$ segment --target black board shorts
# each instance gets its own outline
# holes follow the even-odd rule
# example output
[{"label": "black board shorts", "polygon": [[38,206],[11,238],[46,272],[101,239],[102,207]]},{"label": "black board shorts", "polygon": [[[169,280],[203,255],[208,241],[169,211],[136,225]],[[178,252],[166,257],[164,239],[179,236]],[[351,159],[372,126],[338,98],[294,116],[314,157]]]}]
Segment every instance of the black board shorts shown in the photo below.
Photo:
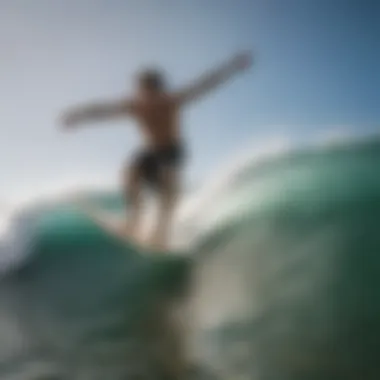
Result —
[{"label": "black board shorts", "polygon": [[135,166],[142,174],[144,180],[151,186],[156,188],[160,186],[160,175],[161,169],[167,168],[180,169],[184,163],[185,155],[185,151],[182,144],[176,143],[178,144],[172,144],[166,147],[160,148],[149,148],[141,150],[135,155],[133,162]]}]

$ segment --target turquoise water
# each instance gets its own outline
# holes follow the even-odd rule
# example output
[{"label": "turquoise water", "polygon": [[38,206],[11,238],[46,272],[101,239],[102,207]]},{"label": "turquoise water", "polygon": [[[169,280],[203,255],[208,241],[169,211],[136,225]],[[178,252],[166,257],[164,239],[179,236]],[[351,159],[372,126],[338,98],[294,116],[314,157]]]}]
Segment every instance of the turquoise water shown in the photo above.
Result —
[{"label": "turquoise water", "polygon": [[[78,212],[73,203],[59,202],[25,211],[14,229],[14,242],[24,241],[17,252],[22,259],[4,275],[0,289],[0,369],[2,379],[41,379],[43,375],[59,379],[104,379],[165,378],[165,368],[152,347],[165,343],[173,329],[159,326],[161,308],[182,311],[190,327],[185,329],[191,361],[201,367],[200,373],[211,373],[221,379],[378,379],[380,374],[377,363],[380,332],[378,317],[380,310],[380,174],[380,140],[373,139],[327,148],[312,148],[290,152],[258,163],[249,163],[231,178],[229,185],[198,210],[193,210],[194,224],[188,231],[199,230],[188,249],[188,256],[157,256],[138,252],[135,247],[123,245],[112,240]],[[117,193],[87,195],[95,204],[117,210],[123,205]]]}]

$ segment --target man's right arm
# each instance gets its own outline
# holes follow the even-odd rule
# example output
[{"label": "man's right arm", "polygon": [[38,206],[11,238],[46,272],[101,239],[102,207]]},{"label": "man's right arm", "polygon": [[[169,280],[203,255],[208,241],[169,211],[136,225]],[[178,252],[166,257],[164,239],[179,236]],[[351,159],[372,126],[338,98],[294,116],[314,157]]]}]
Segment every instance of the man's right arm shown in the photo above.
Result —
[{"label": "man's right arm", "polygon": [[62,121],[65,127],[73,127],[87,122],[96,121],[100,121],[108,119],[113,118],[130,115],[134,112],[134,107],[131,101],[122,100],[120,101],[98,103],[77,107],[70,109],[63,114]]},{"label": "man's right arm", "polygon": [[242,53],[235,56],[231,59],[215,69],[207,72],[200,77],[191,84],[187,86],[178,93],[176,97],[179,104],[183,105],[198,100],[217,88],[233,77],[237,74],[249,68],[252,63],[252,55],[249,53]]}]

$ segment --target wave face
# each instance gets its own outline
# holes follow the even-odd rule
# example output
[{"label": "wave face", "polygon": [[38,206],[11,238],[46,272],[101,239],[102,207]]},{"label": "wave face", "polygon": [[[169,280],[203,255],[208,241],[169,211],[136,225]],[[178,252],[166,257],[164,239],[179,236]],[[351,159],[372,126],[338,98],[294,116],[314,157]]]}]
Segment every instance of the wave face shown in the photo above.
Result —
[{"label": "wave face", "polygon": [[[335,379],[380,378],[377,362],[377,343],[380,338],[378,316],[380,312],[380,236],[378,229],[380,222],[380,140],[374,139],[326,148],[311,148],[289,152],[254,163],[249,162],[228,178],[228,185],[221,186],[206,202],[194,207],[190,218],[179,219],[177,227],[192,243],[188,247],[188,256],[160,257],[140,254],[131,246],[121,245],[109,238],[82,216],[70,202],[59,201],[32,208],[16,216],[1,246],[4,256],[14,258],[4,268],[0,291],[0,370],[2,379],[38,379],[48,376],[59,379],[111,379],[158,378],[160,367],[152,350],[170,335],[171,328],[154,331],[162,308],[173,310],[178,297],[191,313],[191,330],[187,330],[192,360],[222,379],[244,377],[248,379]],[[122,204],[119,194],[87,194],[92,203],[120,212]],[[191,282],[191,294],[182,293]]]}]

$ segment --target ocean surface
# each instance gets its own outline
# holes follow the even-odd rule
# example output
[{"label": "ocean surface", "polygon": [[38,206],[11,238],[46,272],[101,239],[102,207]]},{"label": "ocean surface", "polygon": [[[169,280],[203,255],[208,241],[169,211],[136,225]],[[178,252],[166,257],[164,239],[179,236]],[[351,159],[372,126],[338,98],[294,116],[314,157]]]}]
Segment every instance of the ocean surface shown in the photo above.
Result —
[{"label": "ocean surface", "polygon": [[[165,357],[174,361],[180,347],[185,346],[192,369],[185,378],[206,379],[299,380],[379,379],[380,299],[380,138],[372,137],[322,146],[304,146],[249,160],[184,200],[175,228],[176,254],[168,256],[144,252],[132,245],[122,244],[110,238],[87,219],[70,196],[59,196],[33,203],[12,213],[4,219],[0,245],[0,380],[41,380],[46,379],[100,380],[169,379]],[[124,207],[118,192],[89,191],[81,194],[82,200],[119,215]]]}]

